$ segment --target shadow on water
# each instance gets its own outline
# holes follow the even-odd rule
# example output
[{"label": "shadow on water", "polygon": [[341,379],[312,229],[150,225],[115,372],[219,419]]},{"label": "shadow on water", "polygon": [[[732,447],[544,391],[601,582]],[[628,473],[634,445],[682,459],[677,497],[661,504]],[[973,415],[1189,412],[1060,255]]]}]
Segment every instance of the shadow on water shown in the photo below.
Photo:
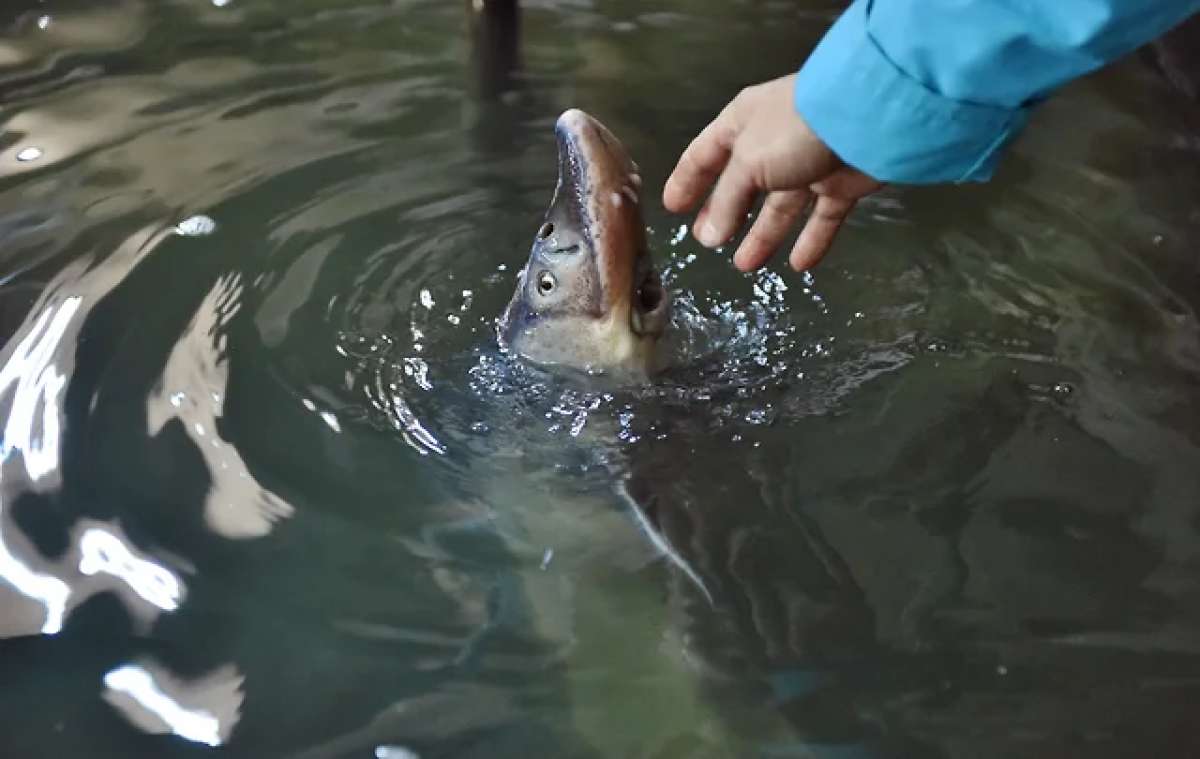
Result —
[{"label": "shadow on water", "polygon": [[[652,201],[679,148],[739,86],[787,70],[836,13],[839,3],[598,3],[122,2],[85,6],[18,5],[0,15],[0,296],[2,447],[0,470],[0,747],[5,755],[394,757],[479,756],[1183,756],[1196,749],[1191,713],[1200,677],[1196,640],[1197,336],[1195,281],[1197,113],[1132,60],[1049,103],[998,182],[984,188],[890,192],[864,205],[828,263],[813,275],[731,273],[726,254],[704,251]],[[651,246],[676,297],[672,370],[651,388],[592,387],[515,364],[496,350],[493,327],[553,185],[553,118],[569,105],[592,110],[626,141],[642,167]]]}]

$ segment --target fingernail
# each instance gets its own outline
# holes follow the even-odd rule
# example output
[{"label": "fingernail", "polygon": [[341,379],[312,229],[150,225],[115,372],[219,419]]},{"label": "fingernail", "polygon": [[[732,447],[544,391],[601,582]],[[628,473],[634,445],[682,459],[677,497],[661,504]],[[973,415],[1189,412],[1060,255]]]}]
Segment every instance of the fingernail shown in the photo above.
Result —
[{"label": "fingernail", "polygon": [[710,221],[706,221],[698,231],[698,237],[701,243],[708,247],[715,247],[720,242],[716,228]]}]

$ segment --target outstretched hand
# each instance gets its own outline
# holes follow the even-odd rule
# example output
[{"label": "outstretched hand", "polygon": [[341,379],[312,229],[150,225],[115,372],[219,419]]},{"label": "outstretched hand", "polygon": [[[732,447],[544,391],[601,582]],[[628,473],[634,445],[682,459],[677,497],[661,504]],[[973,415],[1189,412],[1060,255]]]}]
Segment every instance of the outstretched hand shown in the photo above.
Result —
[{"label": "outstretched hand", "polygon": [[789,256],[790,265],[797,271],[809,270],[824,257],[840,228],[857,201],[883,187],[880,182],[844,164],[810,129],[791,103],[795,74],[744,89],[688,146],[665,185],[662,200],[669,212],[680,213],[691,210],[716,182],[715,189],[694,220],[693,233],[700,243],[711,248],[727,243],[739,230],[760,193],[768,193],[756,220],[733,257],[736,268],[748,272],[764,265],[811,203],[812,210]]}]

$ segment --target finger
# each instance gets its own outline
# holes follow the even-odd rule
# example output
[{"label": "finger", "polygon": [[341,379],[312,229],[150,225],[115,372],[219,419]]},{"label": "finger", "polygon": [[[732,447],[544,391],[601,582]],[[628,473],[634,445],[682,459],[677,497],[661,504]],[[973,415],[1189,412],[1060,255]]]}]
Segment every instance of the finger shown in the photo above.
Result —
[{"label": "finger", "polygon": [[773,255],[792,228],[801,213],[809,202],[810,194],[806,189],[787,191],[775,191],[768,195],[750,231],[742,242],[734,256],[733,262],[740,271],[750,271],[760,268]]},{"label": "finger", "polygon": [[735,157],[730,161],[721,175],[708,201],[702,218],[698,218],[694,232],[697,239],[706,247],[715,248],[725,243],[742,227],[758,191],[749,173]]},{"label": "finger", "polygon": [[681,213],[690,209],[706,194],[729,160],[733,139],[732,118],[724,111],[701,132],[686,148],[664,186],[662,200],[667,210],[674,213]]},{"label": "finger", "polygon": [[812,212],[791,252],[789,262],[792,268],[797,271],[807,271],[818,263],[828,251],[843,223],[855,204],[855,200],[822,195],[817,198]]},{"label": "finger", "polygon": [[884,185],[875,179],[856,170],[846,168],[842,168],[813,185],[811,189],[820,194],[843,198],[852,198],[856,200],[880,190]]},{"label": "finger", "polygon": [[[693,234],[698,240],[702,236],[700,231],[708,226],[708,222],[711,212],[712,196],[710,196],[697,213],[692,225],[693,229]],[[749,211],[742,215],[742,223],[750,217]],[[715,244],[708,247],[717,247]]]},{"label": "finger", "polygon": [[696,215],[692,225],[693,229],[693,234],[698,237],[699,233],[698,230],[706,224],[710,214],[712,197],[710,196],[704,203]]}]

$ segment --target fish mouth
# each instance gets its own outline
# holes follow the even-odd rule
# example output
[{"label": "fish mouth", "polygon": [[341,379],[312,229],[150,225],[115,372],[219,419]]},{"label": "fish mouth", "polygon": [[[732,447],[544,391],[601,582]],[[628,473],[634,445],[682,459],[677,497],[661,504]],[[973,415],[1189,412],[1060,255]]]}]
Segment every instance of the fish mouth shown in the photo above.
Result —
[{"label": "fish mouth", "polygon": [[635,336],[656,338],[666,330],[670,299],[649,256],[640,208],[641,177],[637,166],[619,140],[599,121],[582,110],[570,108],[557,119],[555,130],[558,147],[558,185],[555,195],[562,195],[568,219],[583,236],[595,257],[604,313],[597,315],[626,322]]}]

